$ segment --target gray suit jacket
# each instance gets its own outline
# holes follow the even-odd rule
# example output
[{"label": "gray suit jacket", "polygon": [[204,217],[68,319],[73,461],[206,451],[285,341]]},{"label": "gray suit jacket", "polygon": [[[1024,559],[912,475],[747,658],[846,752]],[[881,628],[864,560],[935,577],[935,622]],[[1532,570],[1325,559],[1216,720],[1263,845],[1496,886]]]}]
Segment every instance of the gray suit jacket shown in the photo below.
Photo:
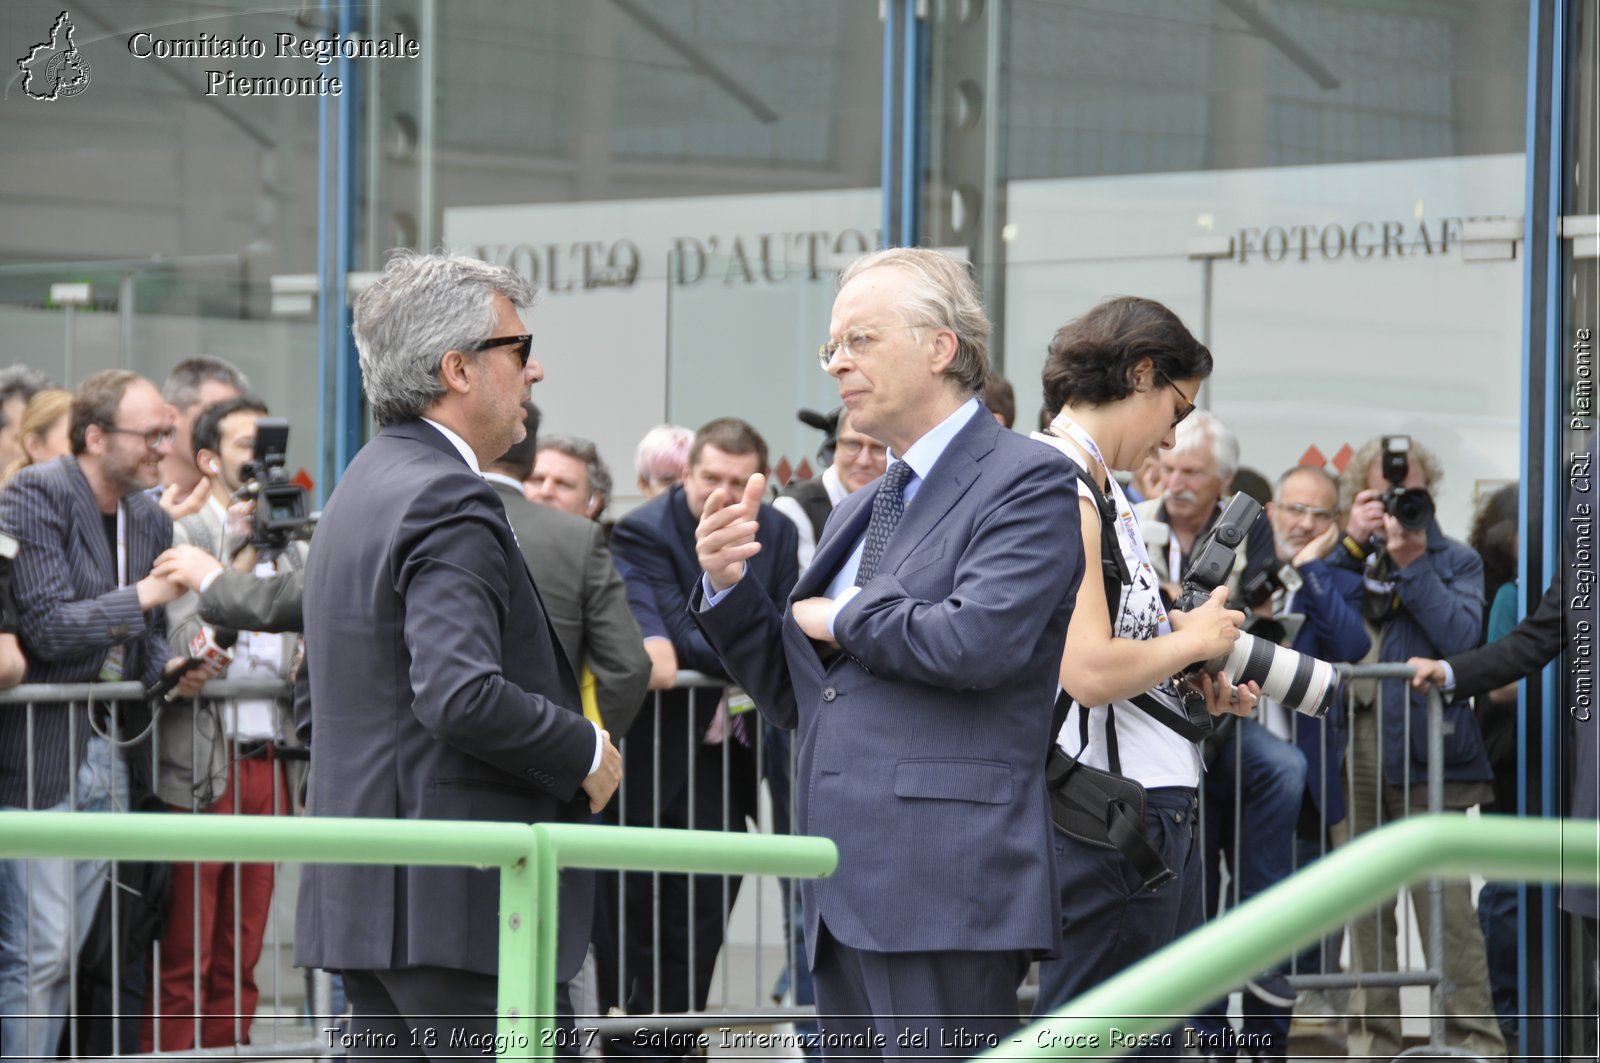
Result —
[{"label": "gray suit jacket", "polygon": [[303,628],[302,607],[304,569],[296,570],[260,579],[249,573],[223,571],[206,589],[200,598],[199,616],[208,624],[243,630],[300,632]]},{"label": "gray suit jacket", "polygon": [[[880,951],[1056,950],[1060,940],[1059,902],[1044,768],[1066,625],[1083,569],[1075,475],[1059,451],[1004,429],[981,410],[958,433],[927,476],[888,543],[878,572],[841,611],[834,629],[842,652],[826,662],[788,614],[780,615],[754,580],[742,580],[712,609],[698,592],[690,608],[716,650],[772,724],[798,728],[797,821],[801,833],[832,838],[839,848],[839,868],[833,877],[803,884],[808,944],[814,961],[819,916],[838,940],[855,948]],[[877,483],[852,494],[833,513],[813,561],[794,589],[790,602],[822,594],[866,531]]]},{"label": "gray suit jacket", "polygon": [[[172,522],[143,491],[126,495],[127,586],[118,587],[116,561],[89,483],[73,457],[65,457],[22,469],[0,492],[0,530],[20,541],[13,585],[20,618],[20,640],[28,661],[26,683],[67,683],[95,681],[113,645],[124,647],[123,677],[148,683],[157,679],[169,657],[161,609],[141,612],[134,583],[150,573],[155,557],[171,544]],[[19,710],[0,712],[0,805],[46,809],[65,800],[90,734],[84,705],[59,703],[34,706],[34,789],[29,793],[26,759],[27,714]]]},{"label": "gray suit jacket", "polygon": [[[296,690],[297,722],[312,751],[307,813],[322,816],[529,822],[589,820],[588,804],[580,789],[596,750],[596,730],[580,715],[577,684],[551,628],[498,496],[438,431],[419,420],[383,428],[354,458],[323,511],[305,580],[306,653]],[[327,968],[390,969],[427,965],[485,973],[497,971],[500,876],[497,869],[318,865],[302,872],[295,946],[295,964]],[[562,876],[557,974],[564,980],[577,973],[592,923],[593,875],[573,871]]]},{"label": "gray suit jacket", "polygon": [[489,481],[502,500],[549,617],[575,675],[586,665],[594,675],[597,708],[614,742],[620,741],[641,709],[650,675],[650,660],[643,647],[643,637],[628,605],[626,587],[614,566],[600,526],[593,521],[528,502],[520,490],[496,481]]},{"label": "gray suit jacket", "polygon": [[[157,721],[157,754],[156,793],[166,803],[189,810],[208,807],[225,790],[229,755],[224,721],[220,714],[226,703],[210,699],[181,699],[165,706]],[[174,544],[193,544],[224,560],[226,552],[225,530],[210,505],[174,526]],[[187,593],[166,606],[168,641],[178,654],[187,653],[192,639],[202,628],[199,594]],[[276,561],[277,574],[303,570],[306,551],[304,542],[294,542]],[[299,643],[299,635],[283,632],[279,649],[280,677],[288,680]],[[276,738],[287,739],[293,731],[288,697],[279,702],[274,718]],[[236,573],[256,581],[254,573]],[[253,626],[234,630],[257,630]]]}]

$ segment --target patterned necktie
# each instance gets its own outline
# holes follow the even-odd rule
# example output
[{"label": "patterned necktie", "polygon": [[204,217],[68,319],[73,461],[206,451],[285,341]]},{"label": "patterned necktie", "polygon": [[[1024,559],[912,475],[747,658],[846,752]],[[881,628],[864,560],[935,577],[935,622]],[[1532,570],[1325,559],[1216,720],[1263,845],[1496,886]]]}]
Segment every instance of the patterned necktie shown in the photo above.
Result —
[{"label": "patterned necktie", "polygon": [[876,573],[888,541],[903,515],[905,508],[903,495],[905,487],[914,474],[908,463],[900,459],[889,467],[881,483],[873,505],[860,564],[855,582],[857,586],[864,586]]}]

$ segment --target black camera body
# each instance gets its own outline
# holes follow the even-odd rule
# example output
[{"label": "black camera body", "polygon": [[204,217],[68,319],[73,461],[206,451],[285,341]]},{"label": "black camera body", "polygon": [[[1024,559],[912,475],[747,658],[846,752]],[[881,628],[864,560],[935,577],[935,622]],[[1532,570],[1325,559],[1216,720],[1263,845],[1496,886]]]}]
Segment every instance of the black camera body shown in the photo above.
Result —
[{"label": "black camera body", "polygon": [[1247,611],[1255,610],[1272,601],[1275,594],[1280,591],[1298,591],[1303,585],[1303,580],[1292,565],[1284,564],[1276,568],[1259,571],[1239,587],[1239,598]]},{"label": "black camera body", "polygon": [[1420,488],[1406,489],[1403,484],[1409,473],[1409,454],[1412,442],[1408,435],[1383,436],[1381,446],[1381,466],[1383,475],[1390,485],[1382,497],[1385,512],[1394,517],[1401,526],[1413,532],[1427,528],[1435,513],[1435,505],[1428,491]]},{"label": "black camera body", "polygon": [[289,429],[287,419],[264,417],[257,421],[253,457],[240,468],[243,485],[240,494],[255,501],[250,543],[264,560],[269,560],[281,553],[292,539],[308,537],[311,523],[307,493],[303,487],[290,481],[285,467]]},{"label": "black camera body", "polygon": [[[1189,611],[1203,604],[1215,588],[1226,583],[1234,568],[1238,551],[1243,545],[1249,529],[1261,512],[1261,504],[1242,492],[1237,492],[1231,499],[1208,533],[1198,542],[1188,569],[1182,581],[1182,593],[1174,608],[1178,611]],[[1270,586],[1266,592],[1270,598]]]},{"label": "black camera body", "polygon": [[[1263,694],[1296,711],[1315,717],[1323,717],[1334,700],[1338,677],[1332,665],[1280,645],[1288,634],[1280,622],[1253,618],[1228,655],[1194,663],[1185,670],[1186,676],[1202,670],[1214,675],[1226,669],[1234,683],[1257,682]],[[1260,516],[1262,506],[1243,492],[1236,493],[1205,537],[1198,543],[1175,610],[1188,611],[1203,604],[1217,586],[1223,585],[1231,574],[1252,523]],[[1270,599],[1275,584],[1291,586],[1300,580],[1288,565],[1251,581],[1249,593],[1261,601]],[[1195,716],[1194,696],[1185,693],[1185,707],[1192,720]]]}]

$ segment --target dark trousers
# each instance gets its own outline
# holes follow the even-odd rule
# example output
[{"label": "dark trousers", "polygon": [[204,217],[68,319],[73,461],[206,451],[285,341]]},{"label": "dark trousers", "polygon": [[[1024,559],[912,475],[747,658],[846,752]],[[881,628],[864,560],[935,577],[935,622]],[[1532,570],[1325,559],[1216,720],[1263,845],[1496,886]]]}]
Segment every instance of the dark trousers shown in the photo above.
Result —
[{"label": "dark trousers", "polygon": [[[1040,990],[1034,1016],[1043,1016],[1170,943],[1202,922],[1201,870],[1194,840],[1198,802],[1194,789],[1162,788],[1148,791],[1145,820],[1148,836],[1176,877],[1153,890],[1144,889],[1139,874],[1119,851],[1088,845],[1056,831],[1055,836],[1064,941],[1061,957],[1040,963]],[[1182,1038],[1171,1032],[1171,1049],[1151,1049],[1149,1054],[1178,1056]]]},{"label": "dark trousers", "polygon": [[[495,1053],[497,984],[496,976],[438,967],[420,967],[390,970],[344,970],[345,994],[353,1012],[346,1041],[337,1032],[315,1031],[317,1038],[329,1038],[336,1052],[342,1043],[350,1057],[381,1057],[392,1062],[494,1057]],[[572,1007],[564,985],[556,986],[556,1032],[554,1044],[556,1058],[577,1059],[585,1046],[574,1030]],[[510,1045],[506,1055],[534,1055],[538,1048],[530,1031],[527,1045]]]},{"label": "dark trousers", "polygon": [[887,953],[857,949],[839,942],[822,923],[813,968],[823,1057],[828,1059],[926,1057],[967,1058],[998,1045],[1009,1045],[1020,1028],[1016,991],[1027,969],[1029,956],[1025,951],[935,951]]}]

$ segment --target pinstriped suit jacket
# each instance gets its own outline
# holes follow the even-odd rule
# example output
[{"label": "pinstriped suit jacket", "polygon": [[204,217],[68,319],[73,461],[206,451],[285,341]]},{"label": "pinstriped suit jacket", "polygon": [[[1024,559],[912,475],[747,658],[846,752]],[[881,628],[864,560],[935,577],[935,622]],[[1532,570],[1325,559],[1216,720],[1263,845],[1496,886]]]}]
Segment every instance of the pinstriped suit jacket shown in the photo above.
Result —
[{"label": "pinstriped suit jacket", "polygon": [[[172,521],[144,491],[125,496],[129,586],[118,588],[116,561],[89,483],[71,456],[21,470],[0,493],[0,530],[19,540],[14,586],[20,621],[19,637],[28,660],[26,683],[70,683],[96,680],[112,646],[125,646],[124,677],[153,683],[169,657],[161,609],[141,612],[133,583],[149,573],[155,558],[172,543]],[[30,794],[27,767],[27,713],[19,711],[0,712],[0,806],[47,808],[64,801],[90,735],[83,704],[35,704],[33,738],[35,763]]]}]

